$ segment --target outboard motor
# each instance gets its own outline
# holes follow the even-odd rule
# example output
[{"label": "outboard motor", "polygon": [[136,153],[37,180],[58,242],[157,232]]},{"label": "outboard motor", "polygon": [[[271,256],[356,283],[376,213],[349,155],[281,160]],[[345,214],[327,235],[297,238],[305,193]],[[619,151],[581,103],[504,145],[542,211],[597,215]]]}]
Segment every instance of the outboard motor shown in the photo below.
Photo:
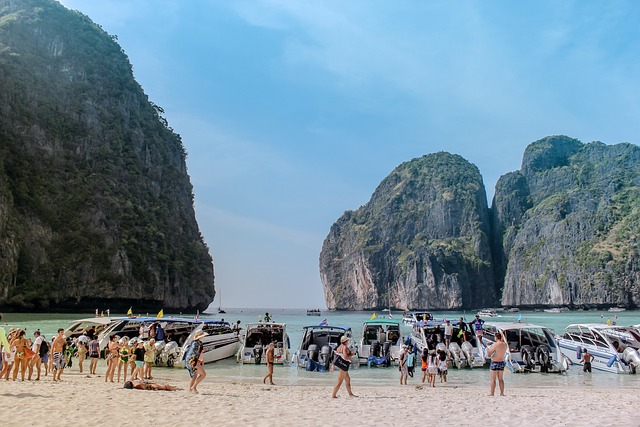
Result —
[{"label": "outboard motor", "polygon": [[160,366],[164,365],[164,361],[162,357],[162,354],[166,344],[164,341],[159,341],[155,343],[155,347],[156,355],[155,364]]},{"label": "outboard motor", "polygon": [[377,341],[373,341],[371,344],[370,350],[370,354],[376,357],[380,357],[381,355],[381,349],[382,351],[381,344]]},{"label": "outboard motor", "polygon": [[463,341],[461,348],[461,352],[466,360],[468,365],[471,366],[471,365],[473,361],[473,348],[472,344],[467,341],[465,341],[464,343]]},{"label": "outboard motor", "polygon": [[526,368],[524,369],[533,370],[535,366],[535,351],[533,347],[528,345],[523,345],[520,351],[522,360]]},{"label": "outboard motor", "polygon": [[258,344],[256,344],[253,349],[253,355],[255,360],[255,364],[260,364],[261,362],[261,358],[263,353],[263,349],[262,345]]},{"label": "outboard motor", "polygon": [[166,363],[167,367],[173,367],[175,363],[179,356],[180,349],[177,342],[173,341],[167,343],[163,352],[163,359]]},{"label": "outboard motor", "polygon": [[319,359],[318,362],[326,369],[328,369],[332,359],[331,357],[332,353],[332,349],[329,345],[325,345],[321,347]]},{"label": "outboard motor", "polygon": [[630,373],[635,374],[638,367],[640,367],[640,354],[634,348],[628,347],[622,352],[622,360],[630,366]]},{"label": "outboard motor", "polygon": [[449,344],[449,348],[450,354],[456,367],[459,368],[462,366],[461,355],[462,350],[461,349],[457,342],[452,342]]},{"label": "outboard motor", "polygon": [[545,373],[549,371],[552,367],[551,362],[550,350],[548,346],[543,344],[536,348],[536,361],[540,364],[541,368],[541,372]]},{"label": "outboard motor", "polygon": [[310,344],[307,350],[307,359],[310,360],[318,361],[318,346],[315,344]]}]

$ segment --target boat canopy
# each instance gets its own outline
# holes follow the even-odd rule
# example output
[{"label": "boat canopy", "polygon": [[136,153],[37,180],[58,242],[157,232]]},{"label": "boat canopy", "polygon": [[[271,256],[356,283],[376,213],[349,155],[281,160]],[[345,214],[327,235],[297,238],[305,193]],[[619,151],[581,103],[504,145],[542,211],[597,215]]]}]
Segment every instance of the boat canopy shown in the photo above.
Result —
[{"label": "boat canopy", "polygon": [[364,321],[365,325],[369,324],[384,325],[388,325],[392,324],[395,325],[399,325],[400,322],[392,319],[383,319],[377,318],[375,319],[371,319]]}]

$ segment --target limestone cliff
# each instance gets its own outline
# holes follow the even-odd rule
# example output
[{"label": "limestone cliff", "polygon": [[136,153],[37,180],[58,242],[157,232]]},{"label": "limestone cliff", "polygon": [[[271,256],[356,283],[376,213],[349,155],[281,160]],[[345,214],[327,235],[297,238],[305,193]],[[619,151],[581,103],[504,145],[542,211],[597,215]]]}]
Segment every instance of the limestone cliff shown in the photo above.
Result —
[{"label": "limestone cliff", "polygon": [[151,103],[133,76],[131,64],[115,39],[82,14],[68,10],[51,0],[0,0],[0,306],[19,310],[54,309],[91,310],[95,307],[150,309],[202,310],[215,298],[212,260],[195,220],[192,189],[186,168],[185,153],[180,137],[169,128],[160,108]]},{"label": "limestone cliff", "polygon": [[502,300],[503,305],[531,306],[558,305],[576,306],[611,305],[637,306],[640,302],[640,259],[638,255],[638,237],[640,230],[640,148],[630,144],[607,145],[597,142],[586,144],[568,137],[558,136],[545,138],[528,146],[525,152],[520,170],[503,176],[498,182],[493,203],[494,223],[494,245],[500,280],[504,277]]},{"label": "limestone cliff", "polygon": [[462,308],[488,304],[495,301],[493,268],[489,240],[489,214],[484,186],[478,169],[459,156],[446,153],[435,153],[404,163],[396,168],[378,187],[367,204],[355,211],[348,211],[334,224],[324,242],[320,257],[320,272],[327,304],[330,309],[379,309],[391,306],[399,309],[422,308]]}]

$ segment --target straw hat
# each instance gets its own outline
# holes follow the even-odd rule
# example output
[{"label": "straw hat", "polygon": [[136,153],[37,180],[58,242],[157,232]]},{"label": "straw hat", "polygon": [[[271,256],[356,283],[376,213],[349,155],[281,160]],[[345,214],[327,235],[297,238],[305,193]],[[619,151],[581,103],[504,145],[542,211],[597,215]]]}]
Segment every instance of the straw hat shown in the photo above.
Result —
[{"label": "straw hat", "polygon": [[344,343],[348,341],[349,339],[348,337],[343,335],[340,340],[342,344],[343,343]]},{"label": "straw hat", "polygon": [[194,337],[194,340],[199,340],[199,339],[209,335],[208,333],[201,330],[199,331],[198,331]]}]

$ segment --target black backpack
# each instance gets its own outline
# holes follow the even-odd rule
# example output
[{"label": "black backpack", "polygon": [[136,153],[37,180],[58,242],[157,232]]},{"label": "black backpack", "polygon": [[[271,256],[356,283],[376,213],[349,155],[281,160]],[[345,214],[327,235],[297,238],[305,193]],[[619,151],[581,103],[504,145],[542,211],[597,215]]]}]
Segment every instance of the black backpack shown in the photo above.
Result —
[{"label": "black backpack", "polygon": [[39,351],[39,356],[41,357],[45,355],[49,352],[49,345],[47,341],[45,340],[43,340],[40,346]]}]

